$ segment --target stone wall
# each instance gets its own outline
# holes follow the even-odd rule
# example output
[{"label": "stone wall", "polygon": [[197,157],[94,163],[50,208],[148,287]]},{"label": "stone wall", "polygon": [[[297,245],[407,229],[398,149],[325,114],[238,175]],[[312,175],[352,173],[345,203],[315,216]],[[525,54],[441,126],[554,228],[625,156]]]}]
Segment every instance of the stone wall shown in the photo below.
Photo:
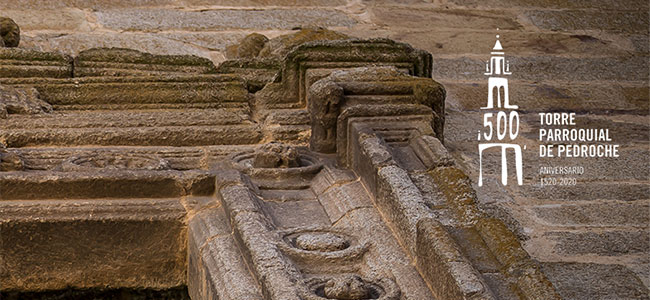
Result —
[{"label": "stone wall", "polygon": [[[489,56],[497,27],[513,70],[510,85],[512,102],[522,108],[522,134],[519,142],[537,150],[537,112],[571,111],[579,113],[577,122],[587,127],[609,127],[615,142],[621,144],[621,157],[617,159],[578,159],[562,163],[585,166],[585,174],[575,188],[538,188],[530,184],[500,188],[496,183],[498,174],[488,175],[486,187],[478,189],[480,204],[485,211],[504,220],[515,231],[532,257],[542,262],[545,271],[562,296],[568,299],[646,299],[650,282],[648,252],[649,186],[648,65],[648,2],[643,0],[620,1],[608,0],[561,1],[557,0],[436,0],[432,1],[288,0],[122,0],[118,1],[100,0],[22,1],[0,0],[0,15],[13,18],[22,28],[21,47],[45,51],[57,50],[74,55],[83,50],[95,47],[122,47],[160,54],[192,54],[209,58],[215,63],[225,60],[225,47],[254,31],[273,38],[301,26],[323,26],[357,37],[386,37],[411,44],[434,54],[433,78],[444,84],[447,91],[445,144],[460,165],[475,179],[478,169],[476,130],[480,128],[487,80],[482,74],[483,63]],[[526,183],[539,181],[538,166],[551,162],[537,158],[536,151],[527,151],[524,158]]]}]

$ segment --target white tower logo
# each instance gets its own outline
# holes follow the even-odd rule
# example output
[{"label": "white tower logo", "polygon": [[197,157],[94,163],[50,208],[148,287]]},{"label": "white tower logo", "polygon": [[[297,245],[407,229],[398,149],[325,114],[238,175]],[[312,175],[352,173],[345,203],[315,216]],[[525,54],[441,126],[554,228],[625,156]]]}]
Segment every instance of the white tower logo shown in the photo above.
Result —
[{"label": "white tower logo", "polygon": [[509,62],[505,60],[503,49],[499,39],[499,35],[496,35],[497,40],[491,53],[491,58],[486,64],[486,70],[485,75],[489,76],[488,83],[488,97],[486,106],[481,108],[481,110],[491,110],[483,114],[483,124],[486,129],[482,136],[480,130],[478,134],[478,140],[486,142],[478,144],[479,154],[479,178],[478,185],[483,186],[483,151],[492,148],[501,148],[501,181],[503,185],[507,185],[508,173],[506,153],[508,149],[512,149],[515,155],[516,173],[518,185],[522,185],[523,181],[522,176],[522,151],[521,146],[513,143],[504,143],[504,141],[512,141],[518,136],[519,130],[519,115],[517,111],[518,106],[510,104],[509,100],[508,83],[506,76],[511,74],[509,67]]}]

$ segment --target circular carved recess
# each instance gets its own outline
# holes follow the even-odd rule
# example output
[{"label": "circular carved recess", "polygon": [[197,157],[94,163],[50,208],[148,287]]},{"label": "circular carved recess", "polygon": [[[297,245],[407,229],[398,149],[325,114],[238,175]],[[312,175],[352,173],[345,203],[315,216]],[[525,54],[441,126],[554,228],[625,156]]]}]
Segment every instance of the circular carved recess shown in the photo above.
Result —
[{"label": "circular carved recess", "polygon": [[369,300],[373,299],[380,300],[399,300],[401,292],[392,279],[384,278],[376,280],[367,279],[355,274],[346,274],[337,276],[326,276],[310,278],[304,281],[304,288],[301,293],[304,300],[325,300],[329,299],[348,300]]},{"label": "circular carved recess", "polygon": [[366,253],[369,248],[367,244],[360,244],[357,239],[347,234],[327,228],[300,228],[289,231],[285,231],[283,235],[284,244],[279,245],[284,252],[295,260],[305,262],[310,262],[317,265],[332,264],[349,264],[360,259]]},{"label": "circular carved recess", "polygon": [[242,170],[252,176],[271,177],[302,175],[308,175],[317,173],[323,167],[318,159],[304,151],[298,149],[281,143],[272,142],[261,147],[255,151],[248,151],[234,155],[232,159]]},{"label": "circular carved recess", "polygon": [[301,249],[309,251],[317,251],[324,252],[339,251],[345,249],[349,247],[349,242],[344,238],[335,234],[325,232],[327,233],[306,233],[300,235],[294,239],[294,246]]},{"label": "circular carved recess", "polygon": [[165,170],[170,169],[168,161],[153,155],[127,153],[107,152],[99,152],[81,156],[74,156],[65,160],[57,169],[61,171],[80,171],[101,169],[112,170]]}]

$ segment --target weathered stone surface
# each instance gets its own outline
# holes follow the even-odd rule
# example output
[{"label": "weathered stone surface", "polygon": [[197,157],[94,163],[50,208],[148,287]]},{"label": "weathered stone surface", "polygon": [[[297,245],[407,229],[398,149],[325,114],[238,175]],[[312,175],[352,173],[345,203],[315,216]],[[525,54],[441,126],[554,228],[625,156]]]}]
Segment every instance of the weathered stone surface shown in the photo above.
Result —
[{"label": "weathered stone surface", "polygon": [[241,255],[231,235],[231,231],[224,213],[223,209],[219,207],[213,208],[208,207],[199,211],[189,222],[188,277],[188,288],[192,298],[201,299],[261,299],[260,291],[249,272]]},{"label": "weathered stone surface", "polygon": [[411,253],[415,253],[416,239],[416,225],[419,220],[429,214],[425,203],[418,189],[409,178],[408,173],[404,170],[396,166],[388,166],[379,170],[377,180],[377,193],[375,197],[376,204],[381,210],[383,214],[388,216],[398,230],[403,241],[405,241],[407,248]]},{"label": "weathered stone surface", "polygon": [[349,144],[349,148],[348,152],[349,157],[348,162],[349,166],[360,176],[361,180],[371,193],[376,194],[378,185],[378,173],[381,168],[392,165],[396,165],[391,152],[384,140],[375,134],[371,134],[360,132],[352,136],[353,142]]},{"label": "weathered stone surface", "polygon": [[[615,112],[646,114],[648,110],[649,96],[648,86],[638,85],[619,85],[583,84],[574,83],[569,86],[561,85],[554,83],[532,83],[525,81],[517,81],[511,80],[509,90],[510,96],[514,104],[525,107],[527,112],[569,111],[576,112],[586,112],[600,114],[609,114]],[[487,82],[465,83],[455,83],[449,80],[444,80],[440,82],[445,85],[447,92],[447,103],[465,111],[478,111],[485,103],[487,95]],[[531,125],[540,122],[531,118]]]},{"label": "weathered stone surface", "polygon": [[236,0],[182,0],[180,2],[185,5],[208,5],[225,6],[262,7],[267,6],[271,7],[280,6],[290,6],[288,7],[297,6],[299,7],[304,6],[312,6],[329,7],[345,5],[347,2],[343,0],[246,0],[244,1]]},{"label": "weathered stone surface", "polygon": [[[517,79],[535,81],[542,81],[546,80],[553,81],[561,80],[578,81],[607,81],[611,80],[622,81],[646,81],[648,77],[648,62],[646,58],[641,56],[596,58],[587,57],[579,58],[574,58],[547,56],[528,57],[508,56],[512,71],[517,73]],[[484,61],[474,58],[439,58],[435,62],[433,78],[461,80],[485,80],[483,73]]]},{"label": "weathered stone surface", "polygon": [[402,27],[409,28],[466,28],[469,26],[480,28],[488,28],[492,29],[497,28],[504,30],[520,29],[522,27],[517,21],[512,18],[505,16],[503,12],[473,10],[453,10],[447,9],[437,10],[424,8],[418,9],[398,7],[376,7],[372,9],[374,16],[374,21],[380,25],[398,28]]},{"label": "weathered stone surface", "polygon": [[360,277],[356,276],[347,276],[342,278],[337,278],[333,280],[327,282],[324,288],[324,293],[325,297],[332,299],[364,299],[372,296],[371,291]]},{"label": "weathered stone surface", "polygon": [[[544,32],[508,31],[500,35],[501,42],[510,54],[523,55],[529,54],[542,55],[552,55],[580,53],[582,55],[622,56],[627,55],[630,50],[643,53],[647,46],[643,43],[648,41],[644,35],[631,35],[623,39],[618,36],[612,36],[605,33],[591,32],[587,34],[567,32]],[[350,36],[360,37],[388,37],[397,41],[409,43],[415,47],[425,50],[436,56],[447,55],[456,57],[469,54],[487,55],[493,47],[495,36],[484,32],[477,32],[469,30],[442,29],[434,31],[404,28],[400,28],[389,30],[365,30],[355,27],[341,30]]]},{"label": "weathered stone surface", "polygon": [[86,288],[68,288],[61,290],[51,290],[39,292],[10,291],[1,293],[7,299],[48,299],[64,298],[75,299],[79,298],[84,299],[112,299],[122,297],[154,299],[164,299],[191,300],[186,286],[181,286],[162,289],[146,288]]},{"label": "weathered stone surface", "polygon": [[[58,128],[54,129],[40,128],[30,130],[22,129],[3,130],[0,135],[9,147],[23,147],[41,145],[105,145],[176,146],[221,145],[231,145],[254,144],[260,142],[264,136],[257,125],[221,125],[197,126],[188,128],[169,126],[163,126],[123,127],[119,125],[106,127],[74,128]],[[53,122],[61,121],[66,118],[52,119]]]},{"label": "weathered stone surface", "polygon": [[448,166],[454,163],[451,156],[447,150],[438,139],[432,136],[426,135],[411,139],[410,146],[418,157],[427,168],[435,168],[443,166]]},{"label": "weathered stone surface", "polygon": [[555,226],[573,226],[577,225],[598,226],[608,226],[627,225],[643,227],[650,223],[650,206],[646,203],[633,204],[610,202],[603,203],[583,204],[562,204],[542,205],[530,207],[529,210],[533,212],[537,218],[541,219],[544,223]]},{"label": "weathered stone surface", "polygon": [[9,9],[13,9],[17,10],[26,9],[30,9],[34,10],[39,9],[48,9],[72,7],[83,8],[91,8],[95,9],[102,8],[123,8],[145,6],[145,7],[170,5],[178,2],[174,0],[94,0],[71,0],[49,1],[45,2],[37,0],[26,0],[19,3],[11,0],[1,0],[0,5]]},{"label": "weathered stone surface", "polygon": [[552,199],[560,201],[609,200],[632,201],[647,200],[650,193],[650,185],[642,183],[635,184],[631,183],[605,182],[585,182],[575,186],[551,187],[541,187],[537,185],[523,186],[515,192],[520,196],[538,199]]},{"label": "weathered stone surface", "polygon": [[359,181],[337,186],[332,186],[319,197],[320,202],[332,223],[335,223],[344,215],[353,210],[363,207],[371,207],[373,203],[363,202],[365,198],[361,196],[366,192],[363,186]]},{"label": "weathered stone surface", "polygon": [[[191,73],[202,74],[215,72],[215,68],[211,61],[207,59],[194,56],[184,55],[154,55],[133,50],[116,48],[97,48],[83,51],[75,58],[74,65],[74,77],[97,76],[114,76],[145,75],[158,74],[167,72],[172,73]],[[152,74],[147,74],[149,70]]]},{"label": "weathered stone surface", "polygon": [[312,26],[333,27],[342,27],[355,25],[356,21],[344,14],[333,10],[321,9],[300,9],[236,10],[230,9],[195,11],[188,11],[161,9],[122,9],[118,10],[102,10],[95,13],[98,23],[107,28],[118,30],[139,30],[143,31],[179,29],[199,31],[204,30],[243,29],[289,29],[307,24]]},{"label": "weathered stone surface", "polygon": [[266,36],[256,33],[252,33],[243,38],[238,44],[234,44],[226,47],[226,57],[230,59],[241,58],[252,58],[256,57],[264,47],[269,40]]},{"label": "weathered stone surface", "polygon": [[0,17],[0,47],[18,47],[20,40],[20,28],[12,19],[4,17]]},{"label": "weathered stone surface", "polygon": [[626,299],[635,300],[648,299],[648,290],[634,273],[625,267],[620,265],[611,264],[577,263],[548,262],[542,264],[543,269],[557,288],[558,292],[566,299],[586,300],[593,299]]},{"label": "weathered stone surface", "polygon": [[286,55],[295,47],[307,42],[325,40],[339,40],[348,39],[348,36],[340,33],[322,28],[303,28],[296,32],[271,39],[264,46],[259,53],[259,57],[263,58],[266,57],[273,57],[282,59]]},{"label": "weathered stone surface", "polygon": [[72,76],[72,58],[60,53],[52,52],[41,52],[17,48],[4,48],[0,47],[0,78],[38,77],[47,78],[68,78]]},{"label": "weathered stone surface", "polygon": [[15,10],[3,9],[2,14],[4,17],[8,17],[14,20],[23,31],[40,30],[62,30],[87,31],[90,29],[86,17],[85,12],[80,9],[67,7],[63,7],[55,9],[42,9],[39,5],[39,9],[25,10],[23,6]]},{"label": "weathered stone surface", "polygon": [[16,153],[8,152],[5,150],[3,145],[0,145],[0,171],[20,171],[24,170],[24,163],[20,156]]},{"label": "weathered stone surface", "polygon": [[[621,3],[615,0],[583,0],[573,1],[551,0],[499,0],[450,0],[451,3],[463,6],[476,7],[504,8],[521,7],[527,8],[532,7],[566,9],[566,8],[575,9],[591,8],[594,9],[612,9],[614,10],[622,8]],[[624,8],[629,9],[638,9],[648,8],[648,4],[646,1],[638,0],[632,0],[630,1],[626,1]]]},{"label": "weathered stone surface", "polygon": [[[161,289],[179,286],[185,283],[186,251],[185,235],[186,229],[182,221],[184,210],[177,200],[101,200],[80,202],[62,201],[34,201],[4,202],[0,207],[2,218],[0,224],[2,231],[1,237],[3,268],[0,274],[0,282],[6,290],[49,290],[64,289],[68,287],[85,288],[113,286],[137,288],[146,287]],[[109,275],[105,270],[112,270]]]},{"label": "weathered stone surface", "polygon": [[[601,114],[589,122],[589,126],[606,126],[617,133],[617,141],[629,148],[622,159],[603,162],[592,160],[579,160],[573,163],[594,166],[579,187],[565,189],[551,188],[544,191],[528,192],[529,185],[520,187],[510,185],[501,191],[497,189],[483,190],[492,196],[487,201],[497,209],[510,209],[533,239],[542,236],[547,227],[572,226],[571,232],[590,231],[584,225],[590,226],[607,215],[598,211],[599,199],[611,199],[638,202],[630,206],[643,206],[647,197],[647,186],[643,185],[647,176],[645,158],[647,133],[644,126],[648,100],[647,77],[647,63],[644,59],[647,48],[647,29],[633,24],[647,24],[647,20],[623,20],[622,24],[632,24],[631,28],[616,28],[608,24],[629,16],[633,19],[646,18],[647,3],[636,1],[624,2],[580,0],[569,3],[548,0],[532,3],[528,0],[516,0],[509,3],[499,0],[487,0],[481,3],[471,0],[451,0],[444,3],[405,2],[386,0],[375,3],[355,1],[348,4],[337,1],[328,2],[330,6],[343,5],[332,10],[328,7],[321,10],[352,18],[360,23],[346,32],[359,37],[386,36],[416,43],[436,55],[436,68],[445,67],[445,63],[469,53],[469,64],[449,68],[446,73],[437,73],[448,77],[445,85],[451,96],[447,119],[453,120],[447,131],[449,139],[445,141],[449,151],[461,166],[471,170],[475,167],[475,129],[480,127],[481,120],[458,111],[475,110],[484,92],[482,69],[464,68],[475,63],[480,67],[488,52],[479,49],[490,46],[495,27],[501,27],[505,48],[523,59],[546,57],[550,59],[528,65],[510,64],[516,70],[522,71],[523,80],[511,81],[514,87],[525,84],[526,88],[513,91],[519,100],[519,105],[529,111],[574,111]],[[66,110],[62,113],[83,109],[110,109],[103,118],[98,114],[69,114],[62,123],[55,119],[44,121],[49,115],[20,116],[11,115],[0,123],[0,132],[12,131],[12,136],[30,136],[33,132],[19,132],[31,122],[42,131],[35,135],[46,134],[50,127],[57,131],[62,127],[69,126],[66,134],[73,134],[73,127],[96,126],[103,122],[111,125],[98,130],[95,137],[118,128],[145,124],[137,129],[123,131],[121,139],[134,137],[143,142],[151,131],[139,132],[143,128],[163,126],[173,136],[169,142],[161,142],[169,136],[156,131],[152,135],[155,141],[172,145],[180,145],[178,136],[187,133],[197,140],[196,147],[160,147],[163,151],[158,153],[155,146],[118,147],[124,152],[153,153],[162,159],[171,158],[169,167],[189,169],[197,168],[210,169],[213,163],[229,153],[252,149],[242,145],[230,148],[204,145],[222,142],[221,132],[194,130],[199,127],[234,126],[245,123],[245,128],[259,128],[249,131],[236,126],[239,136],[254,135],[250,142],[280,140],[305,145],[309,137],[309,129],[298,115],[265,112],[261,101],[251,100],[251,114],[243,107],[238,118],[232,115],[206,112],[223,103],[193,100],[186,106],[183,101],[169,100],[163,105],[151,100],[146,104],[130,103],[125,96],[118,104],[89,106],[62,100],[53,108]],[[227,11],[240,10],[239,14],[253,15],[261,12],[241,5],[264,5],[272,14],[282,9],[275,6],[315,6],[324,5],[310,1],[299,3],[290,0],[248,1],[239,2],[191,0],[170,2],[166,1],[128,0],[112,1],[96,0],[84,2],[73,0],[35,2],[27,1],[4,3],[0,0],[1,7],[18,11],[48,9],[52,12],[69,10],[71,6],[86,9],[80,30],[95,30],[83,35],[75,30],[50,28],[38,32],[28,29],[26,33],[37,38],[52,40],[40,43],[82,49],[85,42],[109,47],[119,46],[163,54],[192,54],[210,58],[215,62],[223,60],[223,46],[228,39],[236,40],[251,32],[245,30],[217,31],[212,26],[204,41],[200,32],[188,32],[173,18],[159,18],[165,33],[135,32],[117,32],[98,23],[93,9],[111,13],[138,8],[142,10],[171,11],[190,16],[209,15],[199,10],[217,10],[227,5]],[[362,272],[386,274],[395,277],[406,298],[428,299],[430,292],[409,264],[413,263],[402,255],[404,250],[397,244],[389,231],[372,231],[378,227],[385,226],[372,206],[350,210],[335,226],[344,227],[354,223],[353,230],[374,245],[364,259],[366,265],[360,267]],[[59,148],[45,147],[34,144],[34,148],[11,148],[8,152],[19,154],[24,160],[27,173],[33,173],[34,168],[55,166],[61,161],[95,146]],[[245,81],[245,90],[254,93],[272,80],[280,68],[257,68],[248,66],[240,68],[229,68],[225,73],[252,74]],[[603,261],[609,258],[593,254],[569,255],[547,248],[533,250],[533,259],[553,257],[553,259]],[[538,211],[536,215],[525,209],[544,207],[556,196],[558,201],[569,200],[580,216]],[[598,231],[611,231],[613,227],[640,228],[645,217],[633,214],[629,221],[615,217]],[[580,20],[566,27],[587,29],[569,29],[553,32],[543,28],[535,28],[535,24],[554,24],[573,21],[556,16],[573,14],[580,18],[593,18],[587,22]],[[330,72],[322,63],[316,68],[304,67],[305,87]],[[270,201],[302,201],[295,191],[284,193],[281,189],[259,194],[269,196]],[[644,267],[641,260],[635,268],[630,267],[642,253],[636,252],[615,257],[616,261],[641,274]],[[396,129],[381,135],[390,147],[405,147],[406,134],[399,136]],[[411,171],[412,165],[406,166],[413,156],[407,150],[399,149],[393,151],[396,162]],[[270,222],[275,226],[291,223],[291,210],[302,210],[302,206],[295,202],[279,215],[283,220]],[[522,141],[533,153],[536,145],[529,136],[536,131],[524,123]],[[531,158],[535,153],[525,156],[526,168],[534,173],[535,165],[543,163]],[[507,285],[506,280],[498,279],[501,274],[489,273],[495,280],[487,282],[490,287]],[[612,272],[611,277],[604,271],[603,281],[614,282],[624,277],[621,272]],[[452,211],[437,199],[436,209],[448,212],[447,218],[456,218]],[[604,299],[625,299],[628,295],[620,292],[611,295],[602,291]],[[533,25],[526,15],[526,11],[543,11]],[[12,76],[24,74],[25,66],[4,69]],[[270,37],[286,32],[286,28],[274,28],[263,33]],[[194,89],[194,85],[177,84],[170,88]],[[309,208],[296,214],[302,223]],[[210,189],[207,184],[198,184],[205,195]],[[542,216],[549,224],[539,224],[535,216]],[[249,21],[242,18],[231,22],[232,26]],[[203,19],[196,22],[220,23],[215,19]],[[152,113],[140,111],[153,108],[163,111]],[[211,255],[228,252],[218,247]],[[113,110],[140,110],[122,114]],[[605,208],[623,208],[622,202]],[[638,118],[630,121],[618,113]],[[228,244],[224,236],[219,242],[219,246]],[[182,99],[171,92],[168,99]],[[596,283],[589,287],[603,286],[605,290],[608,285]],[[205,293],[206,298],[216,297],[215,293]],[[377,218],[369,218],[366,212],[373,212]],[[247,299],[243,294],[238,294],[234,299]],[[74,25],[74,20],[66,20],[66,26]],[[223,88],[206,86],[206,91]],[[234,139],[230,142],[239,143],[247,139]],[[553,239],[542,237],[545,242],[551,244]],[[93,143],[102,139],[91,138],[86,140]],[[309,195],[310,205],[318,206]],[[73,122],[74,117],[80,118],[79,125]],[[475,83],[480,84],[472,90],[468,87]],[[375,4],[388,6],[371,9]],[[249,103],[248,98],[235,104]],[[194,42],[190,40],[194,35],[200,40]],[[31,66],[32,70],[45,68],[39,66]],[[434,194],[422,192],[423,198]],[[274,79],[281,82],[283,73]],[[457,223],[450,221],[444,225],[452,226]],[[106,36],[106,45],[102,44],[102,36]],[[25,80],[10,84],[27,84]],[[348,67],[337,64],[333,69]],[[562,66],[552,67],[556,63],[566,63]],[[191,106],[192,111],[179,112]],[[301,183],[303,188],[308,188],[309,183]],[[517,269],[527,276],[529,271]],[[614,30],[601,30],[597,28],[614,28]],[[390,122],[388,117],[378,122]],[[184,123],[193,124],[188,130]],[[430,209],[433,202],[425,201]],[[416,184],[419,190],[426,185]],[[526,180],[534,180],[530,173]],[[318,270],[318,266],[311,266],[311,270]],[[324,192],[328,187],[318,186]],[[494,293],[500,300],[502,294]],[[125,84],[124,89],[134,88]],[[366,194],[362,199],[371,200]],[[249,298],[261,298],[259,294]],[[466,4],[475,8],[468,10]],[[142,19],[131,22],[142,23]],[[81,81],[85,84],[98,83]],[[429,28],[437,28],[433,33]],[[639,32],[631,34],[624,31]],[[57,38],[53,36],[68,34]]]},{"label": "weathered stone surface", "polygon": [[191,179],[202,177],[200,173],[188,173],[184,175],[177,171],[120,170],[107,171],[101,172],[49,172],[45,171],[37,172],[11,172],[0,174],[0,186],[3,192],[0,196],[2,200],[39,199],[83,199],[106,198],[154,198],[177,197],[189,194],[194,189],[186,184],[196,182]]},{"label": "weathered stone surface", "polygon": [[8,86],[0,85],[0,119],[4,119],[8,117],[8,114],[35,114],[52,112],[52,106],[48,103],[39,99],[39,94],[37,90],[33,88],[13,88]]},{"label": "weathered stone surface", "polygon": [[339,116],[347,107],[361,105],[401,104],[420,105],[432,108],[433,114],[433,120],[431,126],[438,136],[442,139],[444,123],[444,105],[445,89],[435,81],[406,75],[395,68],[385,67],[377,68],[359,68],[337,71],[313,84],[309,89],[308,104],[311,115],[312,134],[310,144],[311,149],[320,152],[328,153],[336,151],[337,135],[337,123],[339,123]]},{"label": "weathered stone surface", "polygon": [[393,66],[401,70],[407,71],[410,75],[418,77],[429,77],[431,70],[431,56],[425,52],[385,39],[374,39],[372,40],[338,40],[309,42],[296,47],[285,57],[280,74],[280,80],[268,85],[256,94],[258,103],[268,108],[281,108],[304,107],[307,103],[308,92],[311,85],[318,80],[328,75],[336,69],[348,69],[357,67],[381,65],[386,66]]},{"label": "weathered stone surface", "polygon": [[557,243],[553,248],[561,253],[572,255],[591,254],[595,254],[607,256],[616,256],[639,253],[646,253],[650,247],[650,242],[647,238],[649,232],[640,230],[638,231],[616,231],[594,232],[549,232],[544,235]]},{"label": "weathered stone surface", "polygon": [[525,14],[535,26],[544,29],[555,31],[603,30],[634,33],[647,33],[649,24],[647,9],[635,11],[589,11],[579,10],[545,11],[527,11]]},{"label": "weathered stone surface", "polygon": [[442,299],[460,299],[470,297],[470,295],[479,295],[480,299],[496,299],[488,289],[487,285],[461,252],[458,246],[451,237],[441,225],[432,219],[422,219],[417,225],[416,255],[418,267],[429,284],[433,286],[436,295]]},{"label": "weathered stone surface", "polygon": [[256,153],[254,157],[252,166],[255,168],[294,168],[300,166],[300,159],[297,150],[290,146],[279,143],[269,143],[262,146]]},{"label": "weathered stone surface", "polygon": [[56,33],[46,32],[32,32],[22,36],[21,47],[23,48],[41,51],[59,51],[74,56],[83,51],[95,48],[126,48],[161,55],[191,55],[208,58],[215,63],[222,62],[225,58],[221,52],[225,46],[234,42],[243,35],[225,33],[162,33],[154,35],[138,32],[122,32],[118,33],[108,32],[103,33],[93,32]]}]

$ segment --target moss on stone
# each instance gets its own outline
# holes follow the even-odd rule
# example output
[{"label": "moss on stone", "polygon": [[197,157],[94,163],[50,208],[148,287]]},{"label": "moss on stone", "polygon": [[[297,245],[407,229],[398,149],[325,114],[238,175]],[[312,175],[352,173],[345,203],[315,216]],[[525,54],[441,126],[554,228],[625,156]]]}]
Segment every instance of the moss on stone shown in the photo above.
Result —
[{"label": "moss on stone", "polygon": [[209,59],[190,55],[156,55],[131,49],[119,48],[93,48],[79,53],[75,60],[79,62],[89,61],[96,62],[127,63],[138,64],[157,64],[166,65],[189,66],[202,66],[214,68],[214,66]]},{"label": "moss on stone", "polygon": [[307,42],[325,40],[336,40],[349,39],[350,37],[344,34],[322,28],[304,28],[294,33],[277,37],[268,41],[259,53],[259,57],[263,58],[268,57],[273,57],[282,58],[287,54],[295,47]]}]

